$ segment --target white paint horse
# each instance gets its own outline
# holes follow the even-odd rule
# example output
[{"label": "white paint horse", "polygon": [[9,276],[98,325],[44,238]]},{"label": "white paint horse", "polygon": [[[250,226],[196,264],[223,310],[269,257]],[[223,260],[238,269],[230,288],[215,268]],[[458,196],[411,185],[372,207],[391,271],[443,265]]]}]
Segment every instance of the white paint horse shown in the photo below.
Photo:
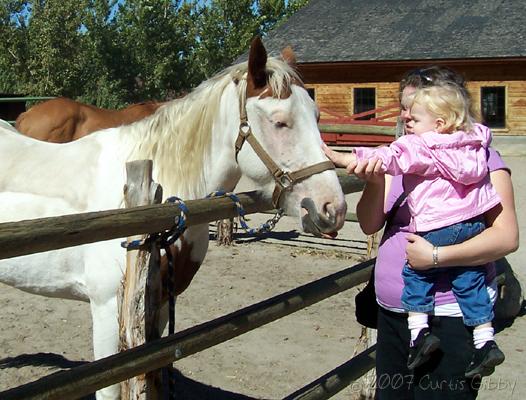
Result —
[{"label": "white paint horse", "polygon": [[[133,124],[101,131],[67,144],[47,143],[32,139],[0,125],[0,222],[124,207],[123,186],[125,182],[125,163],[130,160],[153,159],[153,179],[162,185],[165,196],[175,195],[186,200],[201,198],[218,189],[233,190],[242,173],[256,182],[261,189],[270,195],[274,191],[274,199],[287,213],[296,214],[306,230],[318,235],[330,236],[343,226],[346,206],[337,176],[321,149],[321,139],[317,124],[318,111],[293,69],[293,52],[289,50],[282,53],[282,59],[268,58],[260,39],[252,43],[248,62],[231,67],[202,84],[187,96],[163,105],[153,115]],[[125,252],[117,239],[108,241],[8,259],[0,261],[0,281],[26,291],[47,296],[89,301],[92,310],[94,355],[97,359],[116,353],[118,340],[117,293],[125,267]],[[181,282],[177,292],[181,292],[190,282],[202,261],[208,248],[208,224],[189,228],[177,242],[175,251],[176,279]],[[118,385],[97,391],[97,399],[115,399],[119,397]]]}]

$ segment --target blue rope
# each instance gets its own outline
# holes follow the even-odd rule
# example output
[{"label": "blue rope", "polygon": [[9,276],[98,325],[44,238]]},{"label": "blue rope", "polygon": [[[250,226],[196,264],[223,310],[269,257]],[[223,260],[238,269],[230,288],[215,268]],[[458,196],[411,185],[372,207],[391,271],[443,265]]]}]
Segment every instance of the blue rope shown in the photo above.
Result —
[{"label": "blue rope", "polygon": [[173,228],[161,236],[165,236],[164,241],[170,245],[174,243],[186,229],[186,225],[187,215],[189,212],[188,208],[182,199],[173,196],[166,199],[164,203],[169,203],[176,204],[180,211],[180,215],[175,217],[175,223]]},{"label": "blue rope", "polygon": [[[175,217],[174,226],[169,230],[161,234],[161,240],[169,245],[174,243],[186,229],[186,225],[187,215],[189,212],[188,208],[184,202],[178,197],[173,196],[166,199],[164,203],[169,203],[176,204],[180,210],[180,214]],[[138,250],[143,248],[152,240],[156,240],[160,237],[154,234],[142,239],[133,240],[129,242],[125,241],[121,242],[121,247],[125,248],[128,250]]]}]

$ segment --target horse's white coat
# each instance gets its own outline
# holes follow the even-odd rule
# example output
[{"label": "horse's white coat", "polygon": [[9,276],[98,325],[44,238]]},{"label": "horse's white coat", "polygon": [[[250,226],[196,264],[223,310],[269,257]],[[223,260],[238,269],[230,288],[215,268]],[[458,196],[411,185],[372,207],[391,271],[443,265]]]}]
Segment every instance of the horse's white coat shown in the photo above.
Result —
[{"label": "horse's white coat", "polygon": [[[134,159],[152,158],[154,164],[153,179],[163,186],[165,196],[176,195],[184,199],[200,198],[217,189],[233,190],[243,172],[271,194],[274,184],[267,170],[248,145],[242,148],[236,163],[234,152],[234,144],[240,122],[239,103],[247,83],[238,80],[247,69],[246,64],[237,66],[206,82],[185,100],[177,100],[162,107],[152,116],[131,125],[101,131],[71,143],[59,144],[40,142],[23,136],[0,123],[0,212],[0,222],[124,207],[123,188],[125,181],[125,163]],[[92,310],[95,359],[117,352],[118,331],[116,294],[125,266],[125,252],[120,246],[120,240],[112,240],[77,247],[0,260],[0,281],[26,291],[43,295],[89,301]],[[285,170],[296,170],[326,159],[320,147],[321,140],[316,121],[317,108],[302,87],[292,85],[291,96],[285,99],[265,98],[247,98],[246,109],[253,133],[275,161]],[[313,199],[320,213],[333,213],[335,217],[334,231],[342,226],[346,208],[343,195],[334,171],[326,171],[299,182],[284,198],[284,205],[288,213],[300,214],[300,200],[307,196]],[[201,263],[208,247],[208,226],[190,227],[185,233],[185,240],[194,243],[191,260]],[[199,129],[186,133],[177,127],[181,119],[188,118],[187,112],[201,111]],[[97,392],[97,399],[114,399],[120,397],[116,385]],[[287,64],[277,60],[268,60],[276,75],[290,73]]]}]

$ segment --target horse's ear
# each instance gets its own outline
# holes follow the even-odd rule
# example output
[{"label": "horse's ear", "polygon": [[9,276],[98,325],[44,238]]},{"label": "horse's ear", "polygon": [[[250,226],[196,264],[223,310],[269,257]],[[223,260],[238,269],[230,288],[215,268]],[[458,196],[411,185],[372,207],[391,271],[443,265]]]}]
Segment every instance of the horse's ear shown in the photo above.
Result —
[{"label": "horse's ear", "polygon": [[256,36],[253,40],[251,44],[249,55],[248,66],[248,79],[252,80],[255,88],[265,87],[267,83],[266,67],[267,57],[267,53],[265,48],[259,36]]},{"label": "horse's ear", "polygon": [[297,64],[297,61],[296,56],[291,46],[286,46],[281,52],[281,56],[285,62],[286,62],[291,66],[295,68]]}]

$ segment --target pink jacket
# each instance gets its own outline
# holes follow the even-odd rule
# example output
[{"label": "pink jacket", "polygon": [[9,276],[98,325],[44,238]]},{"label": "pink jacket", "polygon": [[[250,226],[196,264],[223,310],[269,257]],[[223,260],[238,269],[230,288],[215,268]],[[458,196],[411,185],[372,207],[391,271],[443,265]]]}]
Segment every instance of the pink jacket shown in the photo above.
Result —
[{"label": "pink jacket", "polygon": [[500,203],[500,198],[491,184],[488,171],[487,150],[491,141],[491,129],[476,123],[472,132],[457,131],[451,134],[441,134],[434,132],[427,132],[420,136],[412,134],[401,137],[387,147],[373,148],[354,148],[358,161],[375,157],[382,159],[384,171],[391,175],[404,175],[403,182],[412,219],[411,229],[416,232],[424,232],[440,228],[464,221],[481,214]]}]

